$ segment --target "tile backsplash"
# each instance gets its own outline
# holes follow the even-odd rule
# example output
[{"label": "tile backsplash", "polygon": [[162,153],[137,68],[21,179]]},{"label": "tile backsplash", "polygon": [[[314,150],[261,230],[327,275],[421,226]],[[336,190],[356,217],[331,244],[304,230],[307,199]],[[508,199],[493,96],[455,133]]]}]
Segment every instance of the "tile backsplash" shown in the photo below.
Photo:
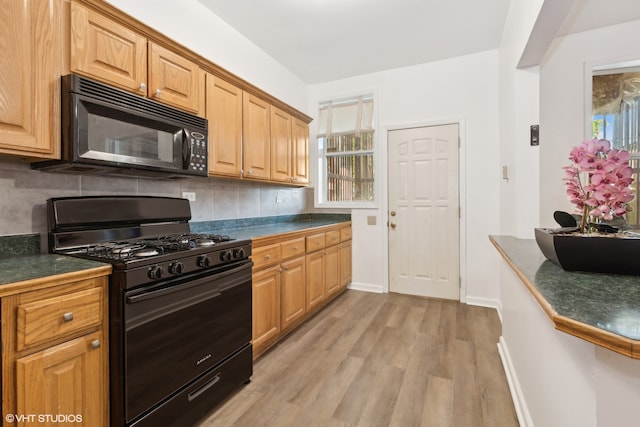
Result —
[{"label": "tile backsplash", "polygon": [[313,211],[313,189],[283,187],[270,184],[211,178],[189,178],[173,180],[82,175],[43,172],[31,170],[29,164],[10,159],[0,159],[0,236],[36,233],[42,234],[47,232],[46,213],[46,199],[53,197],[85,196],[96,195],[146,195],[176,197],[182,197],[182,192],[195,192],[196,200],[191,203],[192,221],[203,221],[308,213]]}]

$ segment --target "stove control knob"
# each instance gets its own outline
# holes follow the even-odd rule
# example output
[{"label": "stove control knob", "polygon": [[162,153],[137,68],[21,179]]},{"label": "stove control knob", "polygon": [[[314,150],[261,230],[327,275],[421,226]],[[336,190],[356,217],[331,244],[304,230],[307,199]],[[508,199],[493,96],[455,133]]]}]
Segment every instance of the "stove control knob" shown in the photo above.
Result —
[{"label": "stove control knob", "polygon": [[231,261],[232,257],[232,253],[229,251],[224,251],[220,252],[220,260],[223,261]]},{"label": "stove control knob", "polygon": [[243,248],[233,249],[233,258],[240,259],[245,257]]},{"label": "stove control knob", "polygon": [[164,268],[161,266],[155,265],[151,267],[150,266],[148,274],[149,278],[154,279],[160,279],[164,273]]},{"label": "stove control knob", "polygon": [[204,268],[209,267],[211,264],[211,260],[209,256],[205,255],[202,255],[198,257],[196,261],[197,266]]},{"label": "stove control knob", "polygon": [[178,275],[183,273],[184,271],[184,264],[181,262],[175,262],[170,264],[168,269],[170,274]]}]

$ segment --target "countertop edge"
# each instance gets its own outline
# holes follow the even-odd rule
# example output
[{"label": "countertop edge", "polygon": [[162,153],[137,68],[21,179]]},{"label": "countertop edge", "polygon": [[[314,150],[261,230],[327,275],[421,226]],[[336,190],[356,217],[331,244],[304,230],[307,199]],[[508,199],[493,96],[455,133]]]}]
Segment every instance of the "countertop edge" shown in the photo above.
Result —
[{"label": "countertop edge", "polygon": [[16,294],[58,286],[69,282],[90,279],[103,276],[111,275],[112,267],[109,263],[104,265],[75,271],[39,277],[11,283],[3,284],[0,288],[0,298]]},{"label": "countertop edge", "polygon": [[607,331],[575,320],[558,314],[530,280],[521,271],[495,239],[491,236],[488,237],[490,241],[507,263],[520,279],[553,324],[554,328],[560,331],[600,346],[615,352],[634,359],[640,359],[640,341],[620,336]]}]

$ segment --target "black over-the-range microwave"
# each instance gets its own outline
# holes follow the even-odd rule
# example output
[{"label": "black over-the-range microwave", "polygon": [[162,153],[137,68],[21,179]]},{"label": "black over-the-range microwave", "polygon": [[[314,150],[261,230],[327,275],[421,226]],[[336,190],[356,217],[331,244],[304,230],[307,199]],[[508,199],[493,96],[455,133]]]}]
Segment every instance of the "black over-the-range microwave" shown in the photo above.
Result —
[{"label": "black over-the-range microwave", "polygon": [[74,74],[62,76],[61,113],[61,159],[33,163],[32,167],[39,170],[89,174],[110,174],[157,177],[207,176],[208,154],[207,144],[208,136],[208,123],[206,119],[157,102]]}]

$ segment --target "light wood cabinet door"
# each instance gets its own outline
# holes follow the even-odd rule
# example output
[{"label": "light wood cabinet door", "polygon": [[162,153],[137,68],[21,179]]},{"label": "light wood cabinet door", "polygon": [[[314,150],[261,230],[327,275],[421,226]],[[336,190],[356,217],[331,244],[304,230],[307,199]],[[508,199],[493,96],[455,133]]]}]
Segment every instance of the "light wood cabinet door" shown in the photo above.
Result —
[{"label": "light wood cabinet door", "polygon": [[209,125],[209,175],[220,175],[236,177],[240,177],[242,172],[242,97],[243,91],[235,86],[211,74],[206,74],[206,115]]},{"label": "light wood cabinet door", "polygon": [[293,116],[291,129],[292,137],[292,151],[291,155],[292,159],[292,164],[293,184],[304,185],[309,184],[309,128],[308,124],[294,117]]},{"label": "light wood cabinet door", "polygon": [[254,353],[259,352],[261,345],[278,336],[281,330],[281,326],[280,317],[281,313],[280,296],[280,266],[278,265],[261,271],[255,272],[252,277],[253,285],[252,301],[253,305],[253,326],[252,341],[254,348]]},{"label": "light wood cabinet door", "polygon": [[307,293],[306,300],[306,307],[308,312],[313,309],[324,301],[326,296],[325,283],[325,274],[326,270],[325,265],[325,255],[324,251],[319,251],[306,255],[306,289]]},{"label": "light wood cabinet door", "polygon": [[71,2],[71,39],[70,66],[72,71],[141,95],[147,95],[147,39],[139,34],[107,18],[76,3]]},{"label": "light wood cabinet door", "polygon": [[63,38],[65,32],[62,16],[63,1],[17,0],[2,1],[0,12],[1,25],[0,29],[0,90],[0,153],[17,155],[29,158],[59,158],[60,134],[60,75],[64,53]]},{"label": "light wood cabinet door", "polygon": [[281,300],[282,308],[282,329],[284,330],[303,317],[306,312],[306,291],[305,287],[306,273],[306,266],[305,257],[302,256],[283,263],[282,268]]},{"label": "light wood cabinet door", "polygon": [[292,170],[292,149],[291,126],[292,119],[290,114],[283,111],[271,105],[271,117],[270,121],[271,135],[271,180],[290,183],[293,181]]},{"label": "light wood cabinet door", "polygon": [[244,91],[243,96],[243,177],[251,179],[270,180],[270,104],[265,101]]},{"label": "light wood cabinet door", "polygon": [[149,42],[149,80],[148,97],[197,114],[204,114],[205,74],[198,65],[177,54],[154,43]]},{"label": "light wood cabinet door", "polygon": [[[107,370],[108,346],[103,341],[102,331],[71,340],[28,356],[16,360],[16,409],[18,414],[79,416],[67,424],[91,427],[108,425],[106,412],[108,397],[108,374]],[[28,425],[58,425],[55,421],[47,423],[40,420],[33,420],[38,422]]]},{"label": "light wood cabinet door", "polygon": [[352,276],[352,240],[341,242],[340,247],[340,284],[342,288],[346,288],[351,282]]},{"label": "light wood cabinet door", "polygon": [[326,295],[328,297],[336,293],[341,289],[340,276],[340,259],[339,246],[335,245],[325,249],[325,267]]}]

